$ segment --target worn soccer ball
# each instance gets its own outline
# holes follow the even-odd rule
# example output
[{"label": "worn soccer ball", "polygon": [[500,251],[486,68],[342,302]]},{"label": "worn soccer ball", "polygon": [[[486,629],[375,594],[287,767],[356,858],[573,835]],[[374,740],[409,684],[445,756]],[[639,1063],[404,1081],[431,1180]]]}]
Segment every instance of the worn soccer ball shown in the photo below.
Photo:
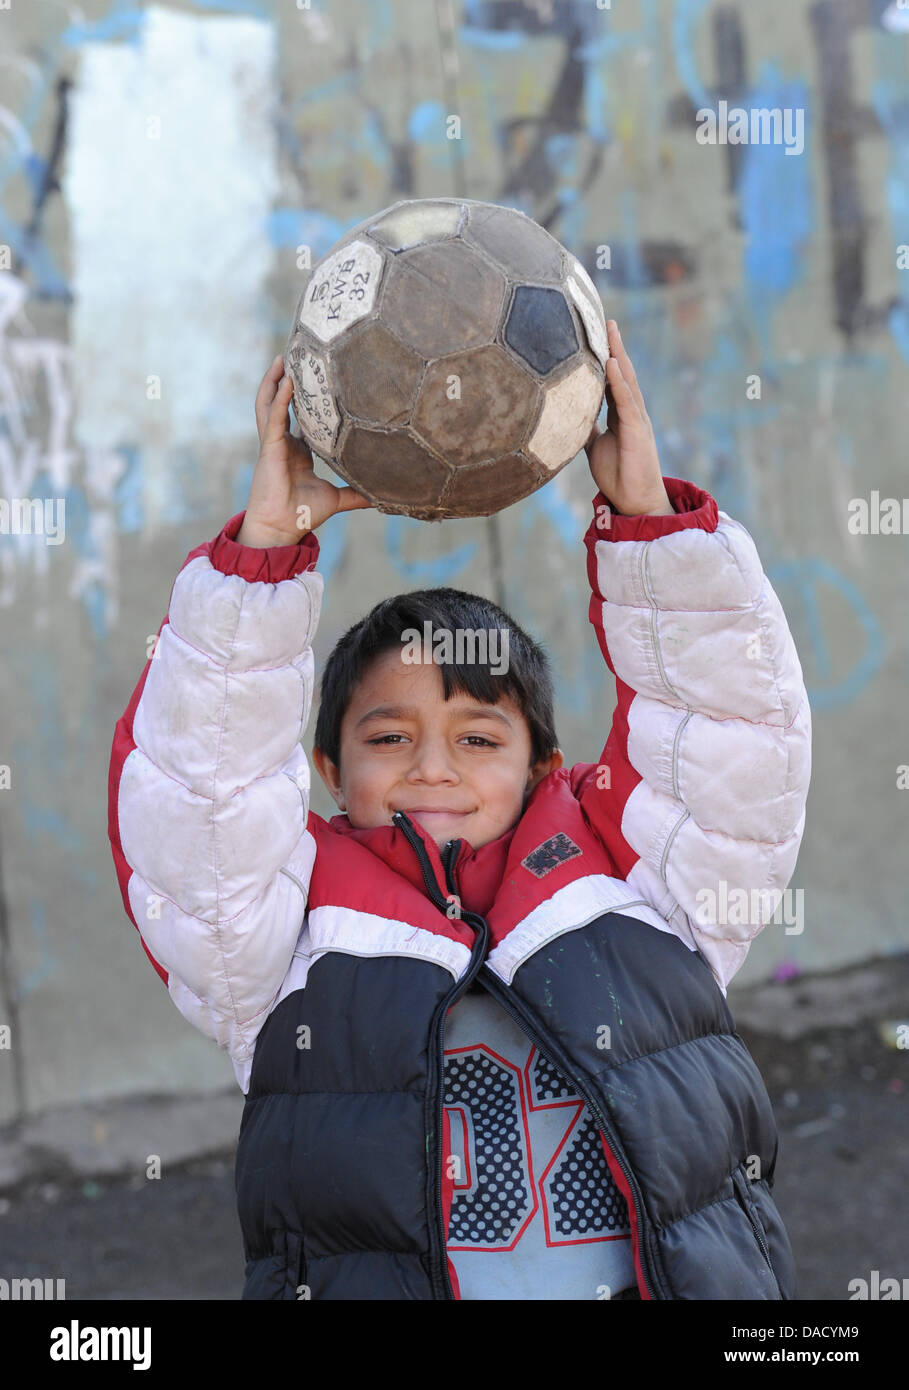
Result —
[{"label": "worn soccer ball", "polygon": [[293,405],[300,432],[311,450],[381,511],[428,520],[488,516],[536,491],[572,460],[588,441],[603,401],[608,350],[604,310],[595,287],[579,261],[535,221],[516,209],[464,199],[402,200],[353,228],[312,268],[299,300],[285,354],[285,369],[293,380]]}]

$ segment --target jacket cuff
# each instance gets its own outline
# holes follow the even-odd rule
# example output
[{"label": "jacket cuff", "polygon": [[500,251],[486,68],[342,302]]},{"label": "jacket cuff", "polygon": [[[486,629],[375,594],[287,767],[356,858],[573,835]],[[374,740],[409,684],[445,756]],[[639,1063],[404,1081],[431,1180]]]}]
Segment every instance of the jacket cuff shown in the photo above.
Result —
[{"label": "jacket cuff", "polygon": [[275,583],[292,578],[301,573],[315,569],[318,560],[320,547],[316,536],[312,531],[295,544],[262,548],[246,546],[237,542],[235,538],[241,527],[245,516],[245,509],[229,520],[211,544],[209,558],[213,567],[225,574],[238,576],[245,580]]},{"label": "jacket cuff", "polygon": [[647,541],[685,529],[692,528],[713,532],[718,524],[718,506],[712,495],[689,481],[663,476],[663,482],[669,499],[675,510],[675,515],[646,514],[638,516],[624,516],[616,512],[601,491],[593,498],[594,516],[584,541]]}]

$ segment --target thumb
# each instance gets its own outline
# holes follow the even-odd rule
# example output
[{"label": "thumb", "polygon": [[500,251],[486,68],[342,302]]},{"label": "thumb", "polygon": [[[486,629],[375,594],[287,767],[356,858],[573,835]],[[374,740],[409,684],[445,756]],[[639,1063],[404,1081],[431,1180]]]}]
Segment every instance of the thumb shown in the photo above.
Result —
[{"label": "thumb", "polygon": [[337,510],[341,512],[354,509],[371,508],[374,504],[357,490],[349,486],[345,486],[338,489],[338,503]]}]

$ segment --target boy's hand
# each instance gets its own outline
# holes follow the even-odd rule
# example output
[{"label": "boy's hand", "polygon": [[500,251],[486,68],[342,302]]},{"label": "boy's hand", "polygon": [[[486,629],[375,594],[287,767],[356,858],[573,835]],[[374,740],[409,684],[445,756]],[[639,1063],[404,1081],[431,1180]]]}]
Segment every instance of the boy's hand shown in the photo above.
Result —
[{"label": "boy's hand", "polygon": [[606,432],[600,432],[596,425],[585,447],[592,476],[599,489],[619,514],[630,516],[645,514],[675,514],[664,485],[652,427],[631,361],[622,343],[616,320],[609,319],[607,325],[610,355],[607,359],[605,394],[608,407]]},{"label": "boy's hand", "polygon": [[336,512],[371,507],[372,503],[355,489],[347,486],[339,487],[315,475],[313,457],[302,438],[290,433],[288,412],[292,394],[292,379],[284,372],[283,355],[278,355],[261,381],[255,403],[260,449],[244,520],[235,539],[238,543],[260,548],[295,544]]}]

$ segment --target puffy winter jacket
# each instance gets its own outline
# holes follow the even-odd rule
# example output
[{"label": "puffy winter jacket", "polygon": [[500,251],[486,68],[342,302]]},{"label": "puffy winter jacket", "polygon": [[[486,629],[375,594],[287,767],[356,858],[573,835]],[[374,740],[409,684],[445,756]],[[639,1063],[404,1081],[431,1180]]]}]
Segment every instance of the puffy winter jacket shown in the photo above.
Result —
[{"label": "puffy winter jacket", "polygon": [[[801,839],[810,769],[810,713],[798,660],[783,612],[747,531],[694,484],[665,478],[676,516],[618,517],[599,493],[586,537],[591,619],[618,692],[611,730],[599,760],[555,771],[536,786],[516,827],[477,850],[461,839],[442,847],[400,811],[390,825],[363,829],[309,812],[309,769],[300,741],[312,704],[314,638],[322,594],[315,535],[296,546],[261,551],[236,544],[241,513],[212,541],[191,552],[177,577],[157,644],[115,732],[110,773],[110,837],[125,907],[179,1011],[229,1053],[246,1099],[237,1150],[237,1196],[246,1256],[245,1298],[445,1299],[458,1296],[445,1250],[451,1199],[443,1153],[442,1077],[445,1013],[474,980],[490,991],[582,1098],[595,1118],[608,1168],[627,1203],[637,1284],[642,1299],[792,1299],[796,1287],[789,1243],[771,1195],[778,1140],[767,1092],[725,1004],[725,988],[791,877]],[[743,891],[762,908],[745,923],[703,909]]]}]

